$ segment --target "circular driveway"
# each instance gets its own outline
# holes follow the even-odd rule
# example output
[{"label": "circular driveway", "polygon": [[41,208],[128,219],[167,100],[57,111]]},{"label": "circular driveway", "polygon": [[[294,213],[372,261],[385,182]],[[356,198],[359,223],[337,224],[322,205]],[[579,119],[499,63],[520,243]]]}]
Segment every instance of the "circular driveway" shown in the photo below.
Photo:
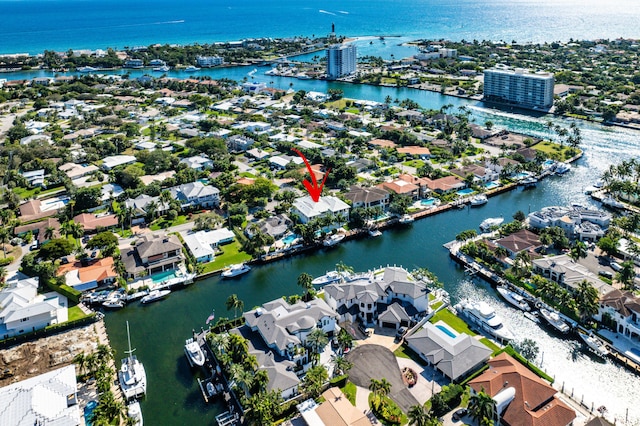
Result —
[{"label": "circular driveway", "polygon": [[411,406],[418,404],[417,400],[409,391],[403,382],[399,366],[395,356],[390,350],[382,346],[373,344],[359,345],[346,355],[346,359],[353,363],[353,367],[349,371],[349,379],[355,384],[364,388],[368,388],[372,379],[379,379],[385,378],[391,385],[391,390],[389,397],[396,402],[405,413],[408,412]]}]

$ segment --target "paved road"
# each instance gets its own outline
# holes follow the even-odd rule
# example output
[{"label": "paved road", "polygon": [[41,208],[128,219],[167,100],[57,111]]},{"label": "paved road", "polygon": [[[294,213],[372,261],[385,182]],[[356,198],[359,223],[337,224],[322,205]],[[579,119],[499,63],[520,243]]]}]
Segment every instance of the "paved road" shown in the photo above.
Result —
[{"label": "paved road", "polygon": [[418,402],[405,385],[402,379],[400,370],[395,355],[388,349],[380,345],[369,344],[358,346],[345,357],[354,364],[349,373],[350,378],[356,385],[364,388],[368,388],[371,382],[371,378],[380,379],[384,378],[391,383],[391,390],[389,397],[399,405],[404,412],[408,412],[411,407],[418,404]]}]

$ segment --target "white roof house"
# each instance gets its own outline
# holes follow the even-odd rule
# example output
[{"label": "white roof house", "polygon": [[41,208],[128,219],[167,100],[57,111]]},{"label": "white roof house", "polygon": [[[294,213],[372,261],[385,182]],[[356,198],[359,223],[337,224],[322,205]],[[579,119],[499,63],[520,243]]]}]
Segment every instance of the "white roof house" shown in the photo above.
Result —
[{"label": "white roof house", "polygon": [[128,155],[116,155],[114,156],[104,157],[102,167],[106,170],[110,170],[116,167],[121,165],[133,163],[136,161],[136,157]]},{"label": "white roof house", "polygon": [[39,425],[74,426],[84,424],[77,400],[77,386],[75,365],[72,364],[62,368],[0,388],[0,417],[3,425]]},{"label": "white roof house", "polygon": [[313,201],[312,196],[305,196],[296,199],[293,203],[292,212],[297,215],[303,223],[307,223],[312,219],[322,217],[331,214],[343,216],[344,220],[348,220],[350,206],[339,198],[332,196],[324,196],[320,197],[318,202]]},{"label": "white roof house", "polygon": [[198,155],[190,157],[180,160],[180,163],[185,164],[190,168],[196,170],[200,170],[213,168],[213,162],[210,158],[203,154]]},{"label": "white roof house", "polygon": [[210,185],[205,185],[201,182],[197,181],[195,182],[189,183],[169,188],[169,190],[174,198],[181,202],[182,208],[195,207],[211,207],[219,204],[220,200],[219,189]]},{"label": "white roof house", "polygon": [[94,165],[90,164],[86,165],[73,163],[65,163],[57,168],[62,171],[72,180],[82,177],[99,170],[99,168]]},{"label": "white roof house", "polygon": [[183,239],[190,253],[200,262],[209,261],[213,260],[215,253],[214,248],[220,244],[233,241],[235,234],[227,228],[207,231],[200,231],[193,233],[182,233]]},{"label": "white roof house", "polygon": [[23,334],[44,328],[47,326],[68,321],[67,298],[55,292],[41,294],[37,293],[39,278],[28,278],[20,280],[16,279],[8,281],[6,286],[0,293],[0,340],[13,336]]}]

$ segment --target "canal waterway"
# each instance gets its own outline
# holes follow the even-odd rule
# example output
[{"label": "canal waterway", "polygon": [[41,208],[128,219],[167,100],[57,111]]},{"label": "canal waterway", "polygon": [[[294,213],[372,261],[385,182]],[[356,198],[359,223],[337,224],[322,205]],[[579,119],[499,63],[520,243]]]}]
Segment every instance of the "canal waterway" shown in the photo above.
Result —
[{"label": "canal waterway", "polygon": [[[278,297],[302,292],[295,281],[300,273],[307,272],[315,276],[333,269],[340,260],[360,272],[388,264],[402,265],[406,268],[425,267],[436,273],[455,301],[466,297],[487,299],[506,320],[519,338],[533,338],[541,347],[543,367],[570,394],[572,388],[579,401],[583,394],[586,405],[607,406],[609,418],[623,425],[629,408],[629,424],[640,424],[640,414],[636,408],[640,392],[640,379],[629,372],[609,362],[601,363],[579,352],[575,341],[563,341],[548,334],[499,301],[494,291],[483,284],[472,284],[442,246],[462,230],[475,228],[487,217],[504,216],[507,221],[518,210],[528,213],[546,206],[575,202],[593,204],[582,190],[597,180],[600,174],[609,164],[640,155],[637,133],[630,130],[604,127],[580,121],[582,129],[584,156],[574,164],[573,170],[562,177],[551,177],[538,184],[538,189],[525,191],[519,189],[491,198],[484,207],[451,211],[416,222],[411,227],[387,230],[380,238],[349,241],[334,248],[300,256],[257,267],[250,273],[235,280],[225,280],[215,277],[199,282],[184,290],[173,293],[167,300],[148,306],[130,306],[120,311],[107,314],[106,321],[111,341],[119,355],[126,349],[126,320],[131,324],[132,342],[146,367],[149,380],[148,394],[142,405],[145,417],[152,424],[214,424],[213,416],[224,407],[204,404],[198,386],[183,354],[184,340],[189,337],[193,329],[199,329],[214,308],[218,318],[233,315],[224,308],[228,295],[237,294],[247,310]],[[548,118],[535,118],[485,109],[479,104],[410,89],[401,90],[344,84],[346,96],[379,100],[391,92],[401,98],[410,97],[428,108],[437,108],[451,103],[471,106],[472,116],[480,123],[490,118],[497,126],[541,136],[546,134],[545,123]],[[322,91],[327,82],[305,82],[310,89]],[[566,126],[566,120],[552,119]]]}]

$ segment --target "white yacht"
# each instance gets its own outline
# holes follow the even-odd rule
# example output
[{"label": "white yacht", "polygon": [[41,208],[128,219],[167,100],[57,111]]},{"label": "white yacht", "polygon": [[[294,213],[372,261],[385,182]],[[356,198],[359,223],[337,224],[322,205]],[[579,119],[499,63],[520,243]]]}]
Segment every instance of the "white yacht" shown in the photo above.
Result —
[{"label": "white yacht", "polygon": [[570,164],[562,162],[558,162],[555,168],[555,173],[560,175],[565,173],[571,170],[572,166]]},{"label": "white yacht", "polygon": [[489,201],[488,200],[487,196],[484,194],[478,194],[470,198],[469,202],[471,207],[480,206],[485,204]]},{"label": "white yacht", "polygon": [[277,68],[273,68],[264,72],[265,75],[276,75],[278,74],[278,70]]},{"label": "white yacht", "polygon": [[171,293],[171,291],[167,289],[163,290],[154,290],[152,291],[141,299],[141,303],[146,304],[154,302],[163,299],[169,294]]},{"label": "white yacht", "polygon": [[503,324],[501,317],[498,316],[493,308],[484,302],[471,303],[467,301],[463,301],[455,306],[456,311],[466,317],[470,322],[497,339],[503,341],[508,341],[513,339],[514,337],[513,333]]},{"label": "white yacht", "polygon": [[605,343],[591,332],[589,334],[583,333],[578,333],[580,337],[587,346],[591,352],[602,358],[606,358],[606,356],[610,353],[605,344]]},{"label": "white yacht", "polygon": [[325,247],[330,247],[336,245],[342,241],[345,237],[345,235],[343,234],[334,234],[325,238],[322,243]]},{"label": "white yacht", "polygon": [[568,333],[570,331],[570,327],[560,316],[558,312],[544,308],[540,308],[540,314],[545,320],[549,324],[556,330],[564,334]]},{"label": "white yacht", "polygon": [[500,225],[504,222],[504,218],[500,217],[495,217],[497,218],[488,218],[483,221],[479,226],[480,229],[484,232],[490,231],[491,229],[492,228]]},{"label": "white yacht", "polygon": [[498,286],[497,289],[498,293],[507,301],[517,308],[526,312],[531,310],[529,305],[524,298],[520,295],[514,292],[503,286]]},{"label": "white yacht", "polygon": [[203,366],[205,362],[205,355],[197,341],[192,338],[186,340],[184,350],[190,365],[193,366]]},{"label": "white yacht", "polygon": [[340,282],[343,278],[342,274],[336,271],[330,271],[325,274],[314,279],[312,282],[313,285],[323,286],[329,284],[336,282]]},{"label": "white yacht", "polygon": [[611,196],[606,196],[608,197],[603,198],[601,202],[604,205],[611,208],[620,209],[624,208],[624,204]]},{"label": "white yacht", "polygon": [[129,418],[133,419],[133,426],[143,426],[143,418],[140,405],[137,400],[127,405],[127,414]]},{"label": "white yacht", "polygon": [[123,298],[113,296],[108,299],[102,303],[102,306],[109,309],[119,309],[124,307],[125,305]]},{"label": "white yacht", "polygon": [[224,270],[221,275],[224,278],[230,278],[244,274],[249,272],[251,269],[249,266],[243,263],[244,264],[236,264],[232,265]]},{"label": "white yacht", "polygon": [[414,217],[408,214],[405,214],[398,219],[399,223],[404,224],[409,224],[413,222],[414,222]]},{"label": "white yacht", "polygon": [[169,71],[171,69],[166,65],[164,65],[159,67],[153,68],[154,73],[155,72],[162,72],[164,73]]},{"label": "white yacht", "polygon": [[143,364],[139,361],[133,353],[136,350],[131,348],[129,328],[129,324],[127,320],[127,328],[128,346],[129,350],[125,352],[129,355],[121,361],[121,367],[118,373],[118,378],[123,394],[127,400],[145,395],[146,393],[147,384],[146,373]]},{"label": "white yacht", "polygon": [[373,228],[372,228],[368,230],[368,232],[369,236],[373,237],[377,237],[382,235],[382,233],[380,230]]},{"label": "white yacht", "polygon": [[98,69],[90,66],[85,66],[77,68],[77,71],[83,73],[90,73],[94,72],[99,70]]},{"label": "white yacht", "polygon": [[185,67],[185,72],[195,72],[200,70],[200,68],[192,65]]}]

